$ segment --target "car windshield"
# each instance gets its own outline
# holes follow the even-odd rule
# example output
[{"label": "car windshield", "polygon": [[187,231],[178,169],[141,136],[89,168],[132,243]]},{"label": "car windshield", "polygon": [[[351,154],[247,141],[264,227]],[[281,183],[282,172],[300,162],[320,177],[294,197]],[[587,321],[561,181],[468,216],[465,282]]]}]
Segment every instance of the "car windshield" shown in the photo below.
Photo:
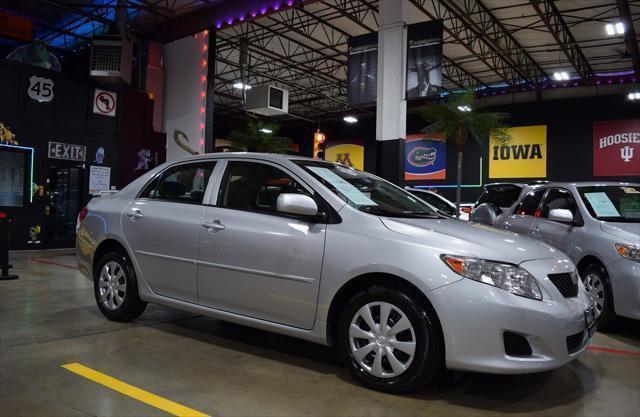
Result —
[{"label": "car windshield", "polygon": [[298,160],[293,162],[304,169],[349,205],[361,211],[375,215],[393,217],[434,218],[440,217],[431,207],[412,195],[386,181],[364,172],[348,167],[330,163],[317,161]]},{"label": "car windshield", "polygon": [[640,223],[640,185],[595,185],[578,187],[578,191],[591,216],[599,220],[615,222]]}]

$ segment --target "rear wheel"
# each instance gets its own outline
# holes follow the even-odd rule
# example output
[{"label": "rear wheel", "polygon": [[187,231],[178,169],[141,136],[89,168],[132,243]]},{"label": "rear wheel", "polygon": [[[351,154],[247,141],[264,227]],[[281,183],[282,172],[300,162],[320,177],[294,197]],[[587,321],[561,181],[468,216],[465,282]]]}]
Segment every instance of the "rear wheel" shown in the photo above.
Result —
[{"label": "rear wheel", "polygon": [[113,321],[129,321],[135,319],[143,312],[146,307],[146,303],[139,298],[137,282],[133,267],[128,257],[124,254],[117,252],[111,252],[102,257],[98,264],[94,273],[94,293],[97,304],[104,316]]},{"label": "rear wheel", "polygon": [[596,263],[592,263],[583,268],[581,275],[585,288],[593,303],[596,311],[596,317],[599,329],[605,330],[610,327],[615,314],[613,310],[613,299],[608,275],[605,269],[600,265]]},{"label": "rear wheel", "polygon": [[376,285],[357,293],[348,303],[340,319],[337,339],[340,356],[354,378],[366,386],[377,390],[394,393],[401,393],[416,390],[436,377],[443,368],[443,345],[439,327],[435,318],[435,313],[414,296],[398,289]]}]

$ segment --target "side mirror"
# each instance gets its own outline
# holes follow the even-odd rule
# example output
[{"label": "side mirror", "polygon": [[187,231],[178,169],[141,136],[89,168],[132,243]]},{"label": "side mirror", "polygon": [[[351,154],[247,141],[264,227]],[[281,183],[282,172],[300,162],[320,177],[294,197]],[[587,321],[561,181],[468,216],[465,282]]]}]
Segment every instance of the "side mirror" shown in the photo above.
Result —
[{"label": "side mirror", "polygon": [[549,220],[564,223],[573,223],[574,219],[573,215],[571,211],[567,209],[553,209],[549,211],[548,218]]},{"label": "side mirror", "polygon": [[493,225],[498,215],[497,209],[490,203],[484,203],[475,208],[474,208],[470,215],[470,221],[487,225]]},{"label": "side mirror", "polygon": [[283,193],[278,196],[276,207],[277,211],[283,213],[294,215],[309,216],[316,216],[318,213],[318,207],[315,201],[309,196],[301,194]]}]

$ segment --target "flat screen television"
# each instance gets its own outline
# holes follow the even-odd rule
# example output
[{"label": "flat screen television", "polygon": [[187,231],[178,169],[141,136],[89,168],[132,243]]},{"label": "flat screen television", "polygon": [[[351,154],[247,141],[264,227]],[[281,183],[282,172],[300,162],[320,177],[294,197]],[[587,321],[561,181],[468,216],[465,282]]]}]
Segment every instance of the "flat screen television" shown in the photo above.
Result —
[{"label": "flat screen television", "polygon": [[0,145],[0,207],[24,207],[30,199],[31,191],[31,173],[30,168],[32,150],[28,148]]}]

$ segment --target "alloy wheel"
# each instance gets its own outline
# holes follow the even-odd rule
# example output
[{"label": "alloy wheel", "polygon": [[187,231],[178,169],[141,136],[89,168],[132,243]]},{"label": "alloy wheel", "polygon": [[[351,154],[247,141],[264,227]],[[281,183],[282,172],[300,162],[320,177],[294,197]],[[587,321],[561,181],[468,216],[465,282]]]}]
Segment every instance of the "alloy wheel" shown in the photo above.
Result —
[{"label": "alloy wheel", "polygon": [[118,263],[114,261],[109,261],[102,268],[99,279],[99,291],[100,299],[103,305],[110,310],[117,310],[122,304],[125,298],[127,288],[125,272],[122,266]]},{"label": "alloy wheel", "polygon": [[352,318],[349,328],[349,344],[354,358],[361,367],[372,376],[379,378],[392,378],[401,375],[409,368],[414,358],[416,347],[416,337],[413,326],[403,311],[395,305],[385,302],[371,302],[361,307]]},{"label": "alloy wheel", "polygon": [[588,294],[595,306],[596,314],[596,318],[600,316],[604,310],[605,300],[605,292],[604,283],[600,276],[594,273],[590,273],[586,275],[584,282],[585,288]]}]

